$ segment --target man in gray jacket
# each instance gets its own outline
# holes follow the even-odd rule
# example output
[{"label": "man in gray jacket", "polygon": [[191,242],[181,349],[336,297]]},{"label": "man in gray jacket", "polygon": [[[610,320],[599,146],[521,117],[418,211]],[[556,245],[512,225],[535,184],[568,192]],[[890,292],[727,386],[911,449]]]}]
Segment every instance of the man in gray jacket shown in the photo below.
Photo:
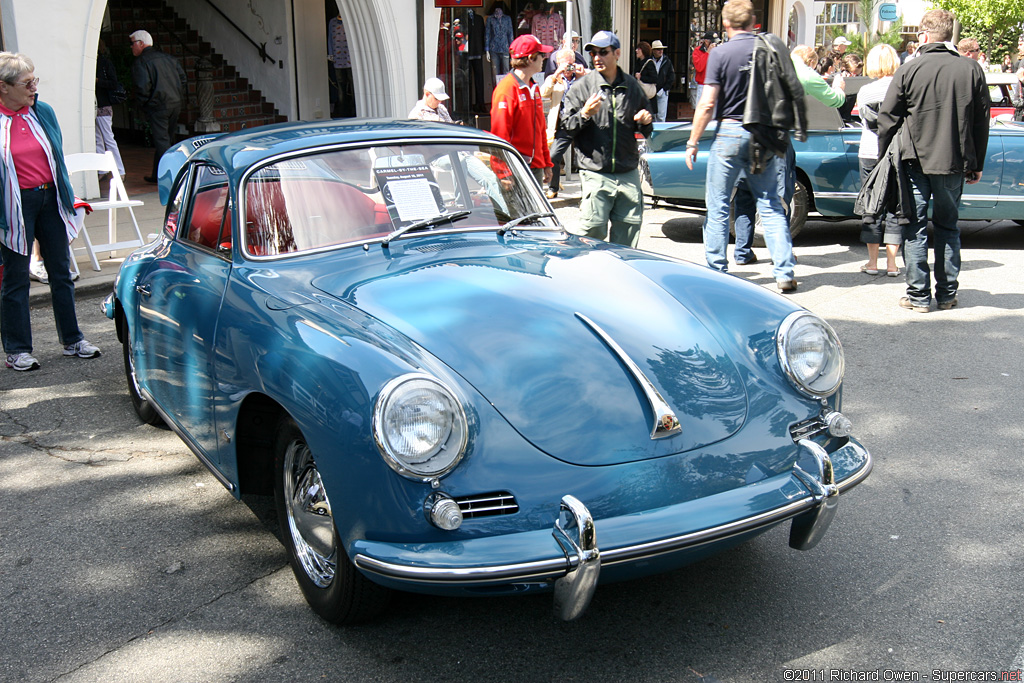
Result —
[{"label": "man in gray jacket", "polygon": [[566,93],[562,111],[562,128],[574,140],[579,160],[583,197],[581,215],[585,235],[629,246],[636,246],[642,221],[643,199],[638,168],[639,156],[635,135],[638,131],[645,137],[651,135],[653,119],[648,98],[635,78],[617,67],[621,52],[619,38],[609,31],[598,31],[584,48],[592,57],[594,69],[579,79]]},{"label": "man in gray jacket", "polygon": [[958,211],[964,183],[972,184],[980,181],[987,148],[989,128],[990,100],[985,74],[977,61],[963,57],[945,44],[952,36],[954,17],[950,11],[937,9],[926,12],[921,19],[922,41],[917,58],[897,70],[879,110],[878,119],[879,154],[883,157],[893,137],[900,135],[902,166],[911,184],[915,205],[912,210],[902,206],[902,214],[915,216],[913,220],[903,227],[907,296],[900,299],[899,306],[919,312],[929,312],[932,297],[927,247],[929,203],[932,205],[933,241],[935,253],[935,297],[939,311],[957,307],[958,277],[961,263]]},{"label": "man in gray jacket", "polygon": [[146,31],[140,30],[131,34],[131,49],[135,59],[132,68],[133,85],[137,104],[144,114],[150,127],[155,149],[151,175],[143,179],[148,182],[156,183],[159,160],[172,143],[177,127],[179,116],[186,97],[187,79],[179,62],[172,56],[154,49],[152,36]]}]

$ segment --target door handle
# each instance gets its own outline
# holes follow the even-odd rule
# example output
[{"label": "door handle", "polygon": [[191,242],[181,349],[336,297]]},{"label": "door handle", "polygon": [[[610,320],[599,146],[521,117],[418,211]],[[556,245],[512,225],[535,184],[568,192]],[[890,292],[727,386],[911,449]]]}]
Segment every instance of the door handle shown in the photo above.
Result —
[{"label": "door handle", "polygon": [[145,284],[143,285],[136,285],[136,291],[141,295],[147,297],[151,295],[151,284]]}]

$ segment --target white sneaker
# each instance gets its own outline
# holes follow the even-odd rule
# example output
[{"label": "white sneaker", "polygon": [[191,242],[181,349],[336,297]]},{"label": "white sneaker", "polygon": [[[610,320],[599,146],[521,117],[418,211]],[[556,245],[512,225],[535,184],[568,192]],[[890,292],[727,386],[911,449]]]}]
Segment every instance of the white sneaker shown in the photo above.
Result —
[{"label": "white sneaker", "polygon": [[48,284],[48,274],[42,261],[30,261],[29,272],[30,278],[34,279],[44,284]]},{"label": "white sneaker", "polygon": [[63,350],[63,355],[68,357],[75,356],[82,358],[93,358],[101,355],[100,349],[84,339],[73,344],[65,346]]},{"label": "white sneaker", "polygon": [[75,270],[70,270],[69,273],[71,281],[76,281],[80,278],[80,274],[79,273],[74,271]]},{"label": "white sneaker", "polygon": [[7,368],[13,369],[17,371],[29,371],[38,369],[41,364],[29,353],[24,352],[20,353],[7,355],[5,364]]}]

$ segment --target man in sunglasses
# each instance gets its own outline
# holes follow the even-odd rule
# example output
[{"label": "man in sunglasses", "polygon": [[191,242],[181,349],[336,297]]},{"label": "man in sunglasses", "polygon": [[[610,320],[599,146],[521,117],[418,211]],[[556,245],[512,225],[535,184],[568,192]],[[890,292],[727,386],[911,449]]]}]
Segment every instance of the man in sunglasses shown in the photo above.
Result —
[{"label": "man in sunglasses", "polygon": [[585,235],[629,246],[636,246],[642,221],[643,199],[638,168],[640,158],[634,135],[639,132],[646,138],[651,135],[653,118],[649,100],[636,79],[618,67],[621,51],[619,39],[611,31],[598,31],[584,49],[591,55],[594,69],[579,79],[566,94],[562,114],[562,127],[574,140],[580,168],[583,197],[581,205],[581,219]]}]

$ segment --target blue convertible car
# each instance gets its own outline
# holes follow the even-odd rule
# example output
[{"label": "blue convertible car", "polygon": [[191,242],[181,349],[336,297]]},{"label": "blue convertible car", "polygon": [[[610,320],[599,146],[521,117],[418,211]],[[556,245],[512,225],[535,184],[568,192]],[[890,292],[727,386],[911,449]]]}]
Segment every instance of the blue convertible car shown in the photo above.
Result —
[{"label": "blue convertible car", "polygon": [[839,495],[867,478],[872,460],[839,410],[844,364],[842,347],[828,323],[772,292],[703,267],[570,234],[559,224],[522,158],[506,142],[472,129],[410,120],[285,124],[184,142],[163,157],[160,183],[169,203],[161,236],[126,259],[105,307],[123,345],[128,392],[142,421],[168,424],[233,495],[274,494],[290,561],[308,603],[327,620],[350,624],[381,612],[392,589],[456,595],[492,595],[551,589],[559,616],[572,619],[584,611],[598,583],[665,571],[727,548],[788,520],[792,547],[814,547],[834,516]]},{"label": "blue convertible car", "polygon": [[[797,182],[791,217],[791,233],[795,237],[803,228],[809,213],[814,212],[825,219],[845,219],[855,217],[854,205],[860,186],[858,153],[861,133],[860,120],[844,122],[837,109],[828,108],[809,96],[806,100],[809,123],[808,138],[804,143],[794,141]],[[1024,223],[1024,124],[993,120],[982,179],[979,183],[965,186],[960,209],[960,220],[1014,220]],[[642,177],[645,194],[653,200],[703,210],[707,162],[715,128],[712,123],[702,136],[694,170],[687,169],[684,156],[691,128],[689,124],[657,124],[649,141],[639,143],[643,152]]]}]

